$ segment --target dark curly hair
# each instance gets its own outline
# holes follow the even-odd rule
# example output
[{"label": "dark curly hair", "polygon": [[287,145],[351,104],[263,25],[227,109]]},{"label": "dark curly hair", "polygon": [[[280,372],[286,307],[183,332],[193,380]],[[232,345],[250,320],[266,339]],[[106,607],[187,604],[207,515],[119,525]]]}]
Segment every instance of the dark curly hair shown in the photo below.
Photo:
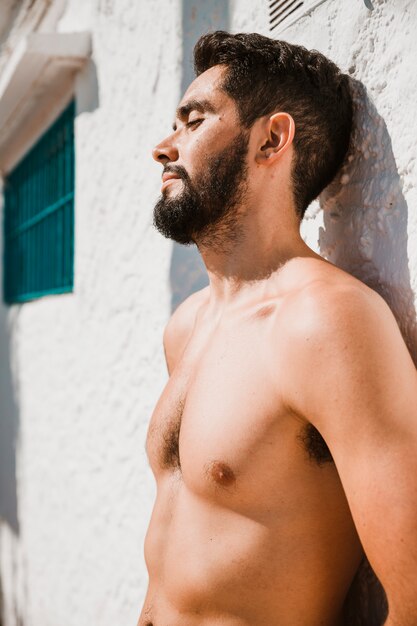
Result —
[{"label": "dark curly hair", "polygon": [[352,122],[352,100],[349,85],[349,77],[341,72],[333,62],[317,51],[266,37],[256,33],[233,35],[223,31],[216,31],[200,37],[194,49],[194,67],[197,76],[215,65],[225,65],[227,69],[221,87],[236,103],[241,123],[247,130],[261,117],[280,110],[289,113],[294,119],[296,130],[294,140],[294,158],[292,172],[292,187],[297,214],[302,218],[307,207],[332,180],[345,158],[349,145]]}]

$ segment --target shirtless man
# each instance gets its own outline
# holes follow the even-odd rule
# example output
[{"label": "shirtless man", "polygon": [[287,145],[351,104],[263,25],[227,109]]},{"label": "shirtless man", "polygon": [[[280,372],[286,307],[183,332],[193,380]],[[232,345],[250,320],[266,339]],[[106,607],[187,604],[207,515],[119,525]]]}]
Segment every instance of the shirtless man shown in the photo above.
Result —
[{"label": "shirtless man", "polygon": [[[172,133],[154,149],[154,157],[163,167],[162,194],[154,210],[154,224],[164,235],[184,244],[195,242],[207,268],[211,285],[188,298],[173,314],[163,336],[170,377],[151,418],[146,448],[157,483],[157,497],[144,547],[150,582],[138,626],[339,626],[346,624],[412,626],[417,624],[417,374],[390,308],[374,291],[314,253],[301,239],[298,227],[306,207],[333,178],[347,152],[351,123],[351,102],[348,79],[323,55],[255,34],[233,35],[218,31],[200,38],[194,51],[197,76],[180,102]],[[389,608],[387,622],[384,603],[371,609],[369,598],[352,609],[351,597],[365,554],[385,590]]]}]

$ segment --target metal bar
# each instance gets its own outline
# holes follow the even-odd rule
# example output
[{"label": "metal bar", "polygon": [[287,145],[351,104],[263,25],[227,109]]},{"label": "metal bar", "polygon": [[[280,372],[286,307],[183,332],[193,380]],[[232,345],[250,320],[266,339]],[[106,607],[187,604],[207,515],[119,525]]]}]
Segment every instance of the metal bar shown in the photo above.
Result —
[{"label": "metal bar", "polygon": [[270,20],[271,21],[276,12],[281,9],[285,9],[288,4],[288,0],[281,0],[280,2],[274,3],[276,4],[270,6],[270,10],[269,14]]},{"label": "metal bar", "polygon": [[304,5],[304,1],[302,0],[297,3],[297,0],[293,0],[290,2],[270,20],[270,25],[274,28],[281,22],[291,14]]},{"label": "metal bar", "polygon": [[53,213],[57,211],[67,202],[73,198],[75,192],[71,192],[53,204],[40,212],[35,216],[27,221],[17,228],[11,233],[7,235],[7,239],[10,239],[31,228],[38,223]]}]

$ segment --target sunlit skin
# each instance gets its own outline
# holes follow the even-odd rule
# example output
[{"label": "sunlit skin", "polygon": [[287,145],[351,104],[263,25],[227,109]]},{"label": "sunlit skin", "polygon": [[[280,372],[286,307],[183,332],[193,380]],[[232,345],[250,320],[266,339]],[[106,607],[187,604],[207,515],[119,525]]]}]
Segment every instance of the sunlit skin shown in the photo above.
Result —
[{"label": "sunlit skin", "polygon": [[[415,369],[391,312],[383,300],[364,284],[318,256],[302,240],[293,202],[290,178],[295,126],[290,114],[280,111],[257,120],[251,131],[247,156],[249,191],[238,210],[243,236],[220,252],[195,238],[209,275],[209,286],[186,300],[174,313],[164,332],[164,345],[170,377],[152,415],[147,440],[147,455],[157,483],[157,496],[145,543],[145,557],[149,575],[149,586],[137,626],[343,626],[342,605],[364,551],[385,588],[390,604],[389,626],[411,626],[417,624],[417,379]],[[241,131],[234,102],[218,88],[224,69],[218,65],[199,76],[190,86],[180,104],[208,101],[210,110],[190,110],[176,119],[174,132],[154,149],[154,158],[162,165],[182,165],[194,181],[209,156],[224,149]],[[319,463],[310,457],[300,437],[308,423],[316,427],[328,445],[335,462]],[[183,181],[165,178],[162,194],[181,194]]]}]

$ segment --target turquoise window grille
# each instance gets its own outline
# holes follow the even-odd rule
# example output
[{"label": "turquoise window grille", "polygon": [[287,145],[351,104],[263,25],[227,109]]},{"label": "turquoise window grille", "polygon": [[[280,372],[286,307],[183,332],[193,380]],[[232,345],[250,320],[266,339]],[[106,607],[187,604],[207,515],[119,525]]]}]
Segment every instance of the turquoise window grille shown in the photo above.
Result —
[{"label": "turquoise window grille", "polygon": [[73,291],[74,239],[74,126],[75,104],[73,100],[62,113],[5,179],[4,194],[4,248],[3,271],[3,296],[6,303],[20,303],[47,295]]}]

